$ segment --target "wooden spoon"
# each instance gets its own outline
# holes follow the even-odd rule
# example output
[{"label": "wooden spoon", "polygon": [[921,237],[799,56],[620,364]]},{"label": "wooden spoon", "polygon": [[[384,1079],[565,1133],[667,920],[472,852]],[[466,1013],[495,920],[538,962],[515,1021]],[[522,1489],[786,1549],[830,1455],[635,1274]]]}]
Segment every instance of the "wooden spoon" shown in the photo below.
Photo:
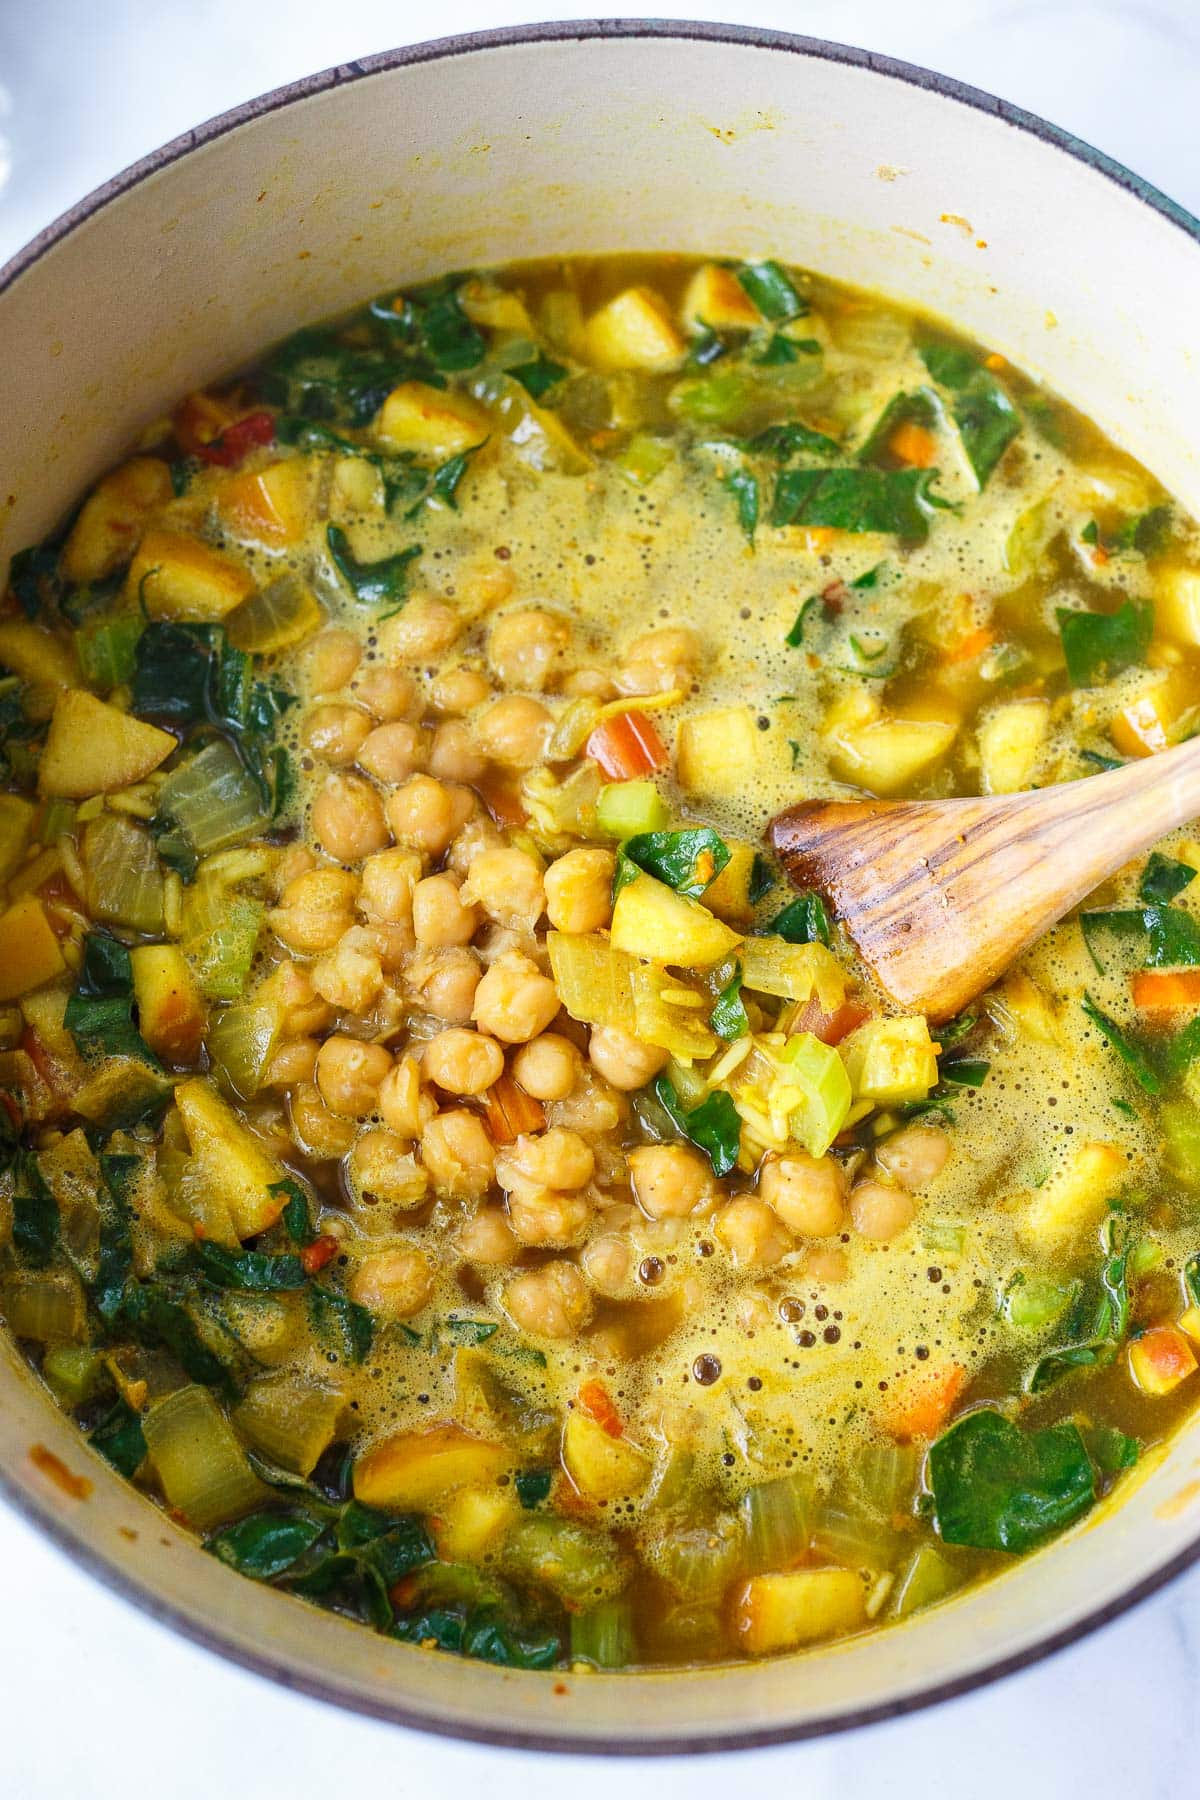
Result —
[{"label": "wooden spoon", "polygon": [[933,802],[807,801],[774,818],[768,836],[793,883],[826,895],[863,959],[887,995],[900,1006],[942,1022],[990,985],[1019,954],[1106,878],[1173,828],[1200,814],[1200,743],[1200,737],[1171,750],[1094,777],[1011,796],[959,798]]}]

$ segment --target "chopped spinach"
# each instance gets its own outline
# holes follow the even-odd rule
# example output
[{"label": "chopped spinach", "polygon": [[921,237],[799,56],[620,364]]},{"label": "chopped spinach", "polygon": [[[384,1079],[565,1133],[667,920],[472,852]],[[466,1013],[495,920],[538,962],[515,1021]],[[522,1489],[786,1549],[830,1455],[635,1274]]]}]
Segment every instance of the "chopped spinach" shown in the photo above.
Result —
[{"label": "chopped spinach", "polygon": [[1154,904],[1134,909],[1109,909],[1080,913],[1080,925],[1092,960],[1102,974],[1106,970],[1099,951],[1109,954],[1105,944],[1110,941],[1132,953],[1137,966],[1147,968],[1200,967],[1200,927],[1188,912],[1165,904]]},{"label": "chopped spinach", "polygon": [[533,359],[512,368],[508,371],[526,390],[534,400],[540,400],[555,386],[567,376],[568,371],[565,366],[546,357],[539,350]]},{"label": "chopped spinach", "polygon": [[760,486],[757,476],[745,469],[734,469],[722,476],[722,484],[735,498],[740,527],[749,541],[753,542],[759,520],[760,508]]},{"label": "chopped spinach", "polygon": [[807,454],[827,458],[840,454],[841,447],[834,439],[797,421],[769,426],[743,443],[743,447],[752,454],[761,454],[782,462],[790,461],[797,454]]},{"label": "chopped spinach", "polygon": [[982,1086],[991,1067],[990,1062],[986,1060],[959,1058],[958,1060],[941,1063],[940,1074],[942,1079],[958,1085],[976,1088]]},{"label": "chopped spinach", "polygon": [[824,470],[786,469],[777,478],[770,522],[774,526],[828,527],[854,533],[880,532],[893,534],[906,543],[922,544],[928,535],[929,523],[939,502],[930,490],[938,472],[934,469],[888,470],[844,467]]},{"label": "chopped spinach", "polygon": [[1138,892],[1139,898],[1148,903],[1169,903],[1193,881],[1197,872],[1191,865],[1168,857],[1155,850],[1151,855],[1141,876]]},{"label": "chopped spinach", "polygon": [[936,426],[939,419],[939,407],[935,396],[927,388],[919,388],[914,391],[898,393],[888,402],[858,453],[858,461],[864,465],[883,468],[905,467],[904,461],[890,449],[890,441],[895,431],[902,425],[913,424],[928,430]]},{"label": "chopped spinach", "polygon": [[1155,1095],[1161,1094],[1161,1081],[1143,1052],[1112,1019],[1099,1008],[1089,994],[1081,1003],[1084,1013],[1114,1050],[1146,1094]]},{"label": "chopped spinach", "polygon": [[740,962],[735,962],[732,975],[719,992],[710,1015],[709,1024],[718,1037],[726,1041],[732,1041],[748,1034],[750,1028],[748,1016],[741,996],[742,966]]},{"label": "chopped spinach", "polygon": [[549,1497],[553,1480],[553,1472],[549,1467],[519,1471],[514,1479],[514,1487],[523,1510],[534,1510]]},{"label": "chopped spinach", "polygon": [[1129,1261],[1135,1247],[1126,1216],[1114,1211],[1106,1222],[1104,1236],[1104,1259],[1099,1273],[1100,1297],[1088,1320],[1079,1316],[1079,1309],[1086,1296],[1080,1295],[1073,1313],[1078,1340],[1053,1349],[1040,1357],[1025,1381],[1029,1393],[1041,1393],[1079,1368],[1107,1366],[1114,1360],[1128,1333],[1130,1312],[1129,1287]]},{"label": "chopped spinach", "polygon": [[638,834],[626,840],[619,850],[614,892],[619,892],[640,870],[652,876],[686,897],[699,898],[728,864],[730,857],[728,845],[711,827],[697,827],[674,831],[660,831]]},{"label": "chopped spinach", "polygon": [[1094,518],[1079,533],[1083,541],[1104,551],[1107,555],[1126,556],[1133,552],[1143,556],[1153,556],[1163,549],[1170,536],[1172,524],[1172,507],[1168,504],[1160,504],[1141,513],[1127,517],[1113,533],[1102,533]]},{"label": "chopped spinach", "polygon": [[230,1370],[203,1341],[188,1309],[161,1284],[150,1282],[135,1282],[128,1285],[113,1322],[146,1347],[166,1349],[193,1381],[217,1389],[231,1399],[235,1390]]},{"label": "chopped spinach", "polygon": [[767,928],[769,932],[795,944],[819,942],[827,946],[830,942],[831,928],[827,908],[821,896],[811,889],[798,894],[771,922]]},{"label": "chopped spinach", "polygon": [[240,1573],[259,1580],[270,1580],[290,1569],[315,1543],[325,1528],[324,1522],[302,1513],[259,1512],[226,1527],[209,1537],[206,1546],[216,1557]]},{"label": "chopped spinach", "polygon": [[358,603],[366,605],[388,605],[394,609],[403,604],[406,593],[409,564],[422,553],[422,545],[412,545],[401,551],[374,561],[361,561],[352,554],[345,531],[341,527],[332,524],[327,527],[326,538],[330,554],[338,572]]},{"label": "chopped spinach", "polygon": [[128,1193],[131,1182],[142,1165],[142,1158],[132,1154],[104,1153],[98,1158],[103,1187],[100,1196],[101,1222],[99,1231],[96,1279],[90,1290],[93,1303],[104,1320],[111,1323],[120,1311],[133,1273],[132,1216]]},{"label": "chopped spinach", "polygon": [[932,378],[955,395],[951,410],[965,452],[982,490],[1004,453],[1021,428],[1020,417],[1004,386],[968,352],[956,346],[929,344],[922,349],[921,355]]},{"label": "chopped spinach", "polygon": [[12,1200],[12,1243],[21,1260],[31,1267],[42,1268],[50,1263],[59,1239],[60,1222],[57,1203],[41,1172],[36,1155],[26,1151],[17,1160],[16,1188]]},{"label": "chopped spinach", "polygon": [[308,1290],[311,1317],[314,1331],[325,1340],[336,1342],[339,1350],[352,1363],[361,1363],[371,1348],[374,1337],[374,1322],[368,1310],[342,1293],[318,1283],[312,1283]]},{"label": "chopped spinach", "polygon": [[134,998],[130,956],[127,947],[106,933],[95,931],[85,937],[83,963],[64,1015],[64,1023],[81,1054],[88,1055],[136,1057],[156,1070],[162,1067],[140,1034],[134,1021]]},{"label": "chopped spinach", "polygon": [[276,1255],[258,1251],[233,1252],[213,1242],[200,1242],[193,1253],[200,1274],[212,1285],[224,1288],[258,1292],[295,1290],[304,1286],[307,1278],[299,1257],[288,1254]]},{"label": "chopped spinach", "polygon": [[294,1178],[288,1177],[269,1185],[268,1192],[272,1194],[284,1194],[286,1198],[280,1217],[288,1237],[297,1247],[304,1248],[313,1243],[317,1234],[312,1224],[309,1197],[303,1187]]},{"label": "chopped spinach", "polygon": [[933,1443],[928,1456],[928,1476],[938,1531],[944,1542],[1017,1554],[1033,1549],[1086,1513],[1096,1498],[1095,1472],[1077,1425],[1067,1421],[1028,1433],[994,1410],[985,1408],[966,1415]]},{"label": "chopped spinach", "polygon": [[1153,609],[1150,604],[1128,599],[1113,613],[1102,613],[1059,607],[1056,614],[1069,679],[1073,687],[1089,687],[1104,682],[1128,668],[1143,663],[1153,630]]},{"label": "chopped spinach", "polygon": [[147,1450],[139,1416],[123,1399],[119,1399],[111,1410],[89,1434],[89,1441],[124,1478],[131,1479],[146,1458]]},{"label": "chopped spinach", "polygon": [[716,1089],[698,1106],[690,1110],[684,1108],[670,1078],[662,1074],[653,1084],[654,1095],[678,1130],[706,1153],[717,1177],[727,1175],[736,1164],[740,1142],[740,1119],[730,1093]]}]

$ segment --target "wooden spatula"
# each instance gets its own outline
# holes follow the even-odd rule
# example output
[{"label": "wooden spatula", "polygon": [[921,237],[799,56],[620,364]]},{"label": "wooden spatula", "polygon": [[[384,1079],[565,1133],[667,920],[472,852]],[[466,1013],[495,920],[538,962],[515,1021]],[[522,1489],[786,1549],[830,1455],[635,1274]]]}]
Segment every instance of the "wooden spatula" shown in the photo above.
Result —
[{"label": "wooden spatula", "polygon": [[1200,814],[1200,743],[1198,739],[1114,771],[1045,789],[1002,797],[960,798],[932,802],[806,801],[774,818],[768,835],[794,885],[824,894],[882,989],[899,1005],[939,1021],[951,1017],[999,976],[1017,956],[1101,882],[1169,830]]}]

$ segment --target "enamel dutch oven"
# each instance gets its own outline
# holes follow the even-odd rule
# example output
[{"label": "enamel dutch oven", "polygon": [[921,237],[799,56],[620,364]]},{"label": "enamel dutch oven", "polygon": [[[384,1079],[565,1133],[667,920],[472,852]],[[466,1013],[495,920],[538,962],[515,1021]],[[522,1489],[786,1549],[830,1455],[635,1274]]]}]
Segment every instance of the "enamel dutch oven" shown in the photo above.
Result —
[{"label": "enamel dutch oven", "polygon": [[[554,254],[647,250],[778,256],[941,314],[1057,388],[1200,513],[1200,369],[1193,341],[1200,308],[1200,223],[1118,166],[1055,128],[955,82],[857,51],[765,31],[636,21],[547,26],[446,40],[340,67],[265,96],[179,138],[79,203],[0,272],[0,341],[5,347],[5,403],[0,415],[0,556],[36,540],[158,412],[286,333],[385,289],[457,269]],[[235,1575],[206,1554],[95,1456],[5,1342],[0,1349],[0,1480],[9,1500],[103,1580],[193,1639],[281,1682],[353,1709],[450,1734],[535,1747],[635,1752],[729,1748],[832,1731],[915,1708],[1025,1665],[1121,1612],[1200,1556],[1199,1425],[1140,1475],[1125,1500],[1010,1572],[884,1634],[758,1665],[682,1672],[573,1676],[507,1671],[395,1643]],[[92,1484],[86,1499],[72,1498],[29,1453],[39,1445]]]}]

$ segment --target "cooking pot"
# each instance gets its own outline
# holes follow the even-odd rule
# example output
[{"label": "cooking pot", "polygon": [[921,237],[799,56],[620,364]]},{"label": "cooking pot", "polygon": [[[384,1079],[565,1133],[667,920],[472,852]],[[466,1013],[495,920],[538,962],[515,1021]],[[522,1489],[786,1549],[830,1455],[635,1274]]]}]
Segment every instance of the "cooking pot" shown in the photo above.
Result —
[{"label": "cooking pot", "polygon": [[[248,104],[178,139],[98,190],[43,233],[0,273],[0,341],[5,347],[5,403],[0,415],[0,554],[35,541],[176,396],[230,370],[285,333],[384,289],[458,269],[563,253],[652,250],[780,257],[938,313],[1054,386],[1200,513],[1199,413],[1200,223],[1118,166],[1050,125],[945,78],[860,52],[768,31],[638,21],[554,25],[445,40],[339,67]],[[1119,1613],[1200,1555],[1199,1425],[1133,1474],[1123,1498],[1047,1550],[892,1631],[757,1665],[637,1675],[511,1672],[394,1642],[229,1572],[94,1455],[5,1341],[0,1348],[0,1480],[9,1500],[99,1577],[194,1639],[284,1683],[354,1709],[452,1734],[526,1746],[634,1752],[728,1748],[840,1729],[938,1700],[1032,1661]],[[63,1469],[91,1484],[80,1498]]]}]

